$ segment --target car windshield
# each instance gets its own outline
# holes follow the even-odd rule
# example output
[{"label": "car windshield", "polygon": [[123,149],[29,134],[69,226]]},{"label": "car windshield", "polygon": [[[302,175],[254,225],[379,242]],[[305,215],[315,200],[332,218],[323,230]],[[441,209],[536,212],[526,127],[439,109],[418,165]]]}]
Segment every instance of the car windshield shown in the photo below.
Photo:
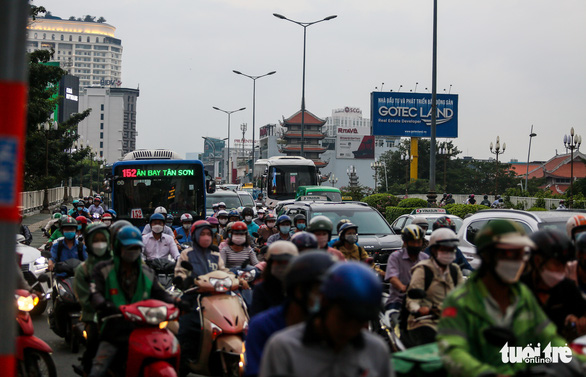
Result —
[{"label": "car windshield", "polygon": [[308,191],[305,196],[324,196],[328,198],[328,201],[333,201],[338,202],[342,200],[341,195],[339,192],[332,192],[316,190],[317,191]]},{"label": "car windshield", "polygon": [[333,206],[324,210],[312,212],[311,216],[323,215],[329,218],[334,225],[333,234],[335,234],[336,226],[341,219],[349,219],[354,224],[358,226],[358,235],[375,235],[379,236],[384,235],[390,235],[394,234],[388,224],[381,215],[371,208],[354,208],[350,209],[339,206],[336,208]]},{"label": "car windshield", "polygon": [[206,198],[206,209],[212,209],[213,204],[221,202],[225,203],[228,210],[235,208],[241,207],[242,205],[238,195],[223,195],[208,195]]},{"label": "car windshield", "polygon": [[239,194],[241,201],[243,206],[248,207],[254,207],[255,205],[255,204],[251,196],[247,194]]},{"label": "car windshield", "polygon": [[559,219],[552,219],[552,221],[545,220],[547,221],[544,222],[539,224],[538,226],[540,230],[545,229],[555,229],[560,231],[564,233],[566,233],[566,225],[567,221]]},{"label": "car windshield", "polygon": [[[444,215],[430,217],[432,216],[423,216],[419,215],[420,217],[424,217],[428,223],[428,229],[426,233],[426,235],[430,235],[432,233],[433,227],[433,223],[440,217],[446,216]],[[455,233],[457,234],[463,223],[462,219],[456,216],[450,216],[450,218],[454,223],[456,227]],[[410,225],[414,218],[409,218],[406,222],[405,226],[406,225]]]}]

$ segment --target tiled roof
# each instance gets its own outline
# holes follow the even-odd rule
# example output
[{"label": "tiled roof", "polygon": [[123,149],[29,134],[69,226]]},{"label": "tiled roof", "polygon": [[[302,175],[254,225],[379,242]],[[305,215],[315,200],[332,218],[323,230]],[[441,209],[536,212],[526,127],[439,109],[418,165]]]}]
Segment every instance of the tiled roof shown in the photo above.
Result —
[{"label": "tiled roof", "polygon": [[[327,121],[318,117],[305,109],[304,124],[307,125],[324,125]],[[288,118],[283,120],[283,123],[294,124],[301,124],[301,110],[300,110]]]}]

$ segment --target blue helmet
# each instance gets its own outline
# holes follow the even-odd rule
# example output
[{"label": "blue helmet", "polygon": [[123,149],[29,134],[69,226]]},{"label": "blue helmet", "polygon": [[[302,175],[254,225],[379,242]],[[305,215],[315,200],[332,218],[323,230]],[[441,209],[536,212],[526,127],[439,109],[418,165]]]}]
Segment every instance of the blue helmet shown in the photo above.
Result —
[{"label": "blue helmet", "polygon": [[350,222],[347,222],[342,225],[339,230],[339,237],[342,237],[343,233],[348,230],[351,229],[355,229],[358,233],[358,226]]},{"label": "blue helmet", "polygon": [[312,233],[302,231],[294,234],[291,239],[291,242],[297,246],[299,252],[309,249],[318,249],[318,244],[317,237]]},{"label": "blue helmet", "polygon": [[349,316],[358,320],[363,321],[376,319],[380,310],[382,293],[382,284],[376,274],[369,268],[364,263],[350,261],[343,263],[339,263],[330,268],[321,287],[321,291],[325,299],[330,303],[340,305]]},{"label": "blue helmet", "polygon": [[113,210],[113,209],[109,209],[104,212],[106,212],[111,214],[114,220],[117,218],[117,214],[116,211]]},{"label": "blue helmet", "polygon": [[165,222],[165,216],[163,214],[159,213],[154,213],[156,214],[151,215],[149,219],[149,224],[153,222],[151,221],[158,220],[163,220],[161,221]]},{"label": "blue helmet", "polygon": [[131,225],[127,225],[120,229],[116,235],[115,250],[119,251],[121,247],[136,246],[144,247],[142,239],[142,235],[139,229]]},{"label": "blue helmet", "polygon": [[285,222],[290,222],[292,225],[292,221],[291,218],[287,215],[283,215],[279,216],[276,222],[276,224],[277,226],[282,223]]},{"label": "blue helmet", "polygon": [[233,209],[229,211],[228,216],[229,217],[236,217],[240,218],[240,215],[238,211],[234,209]]},{"label": "blue helmet", "polygon": [[174,219],[174,218],[172,214],[167,214],[166,219],[168,221],[173,221]]}]

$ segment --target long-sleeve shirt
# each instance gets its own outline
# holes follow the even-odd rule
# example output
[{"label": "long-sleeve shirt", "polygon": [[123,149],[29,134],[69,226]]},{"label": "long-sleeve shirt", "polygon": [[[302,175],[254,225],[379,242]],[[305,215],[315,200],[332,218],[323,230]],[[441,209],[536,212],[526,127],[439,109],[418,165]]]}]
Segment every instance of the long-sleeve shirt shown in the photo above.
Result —
[{"label": "long-sleeve shirt", "polygon": [[180,254],[176,245],[174,238],[164,233],[161,234],[161,238],[157,241],[151,233],[144,235],[143,236],[144,249],[143,254],[147,260],[162,258],[166,258],[170,254],[175,261],[178,258]]},{"label": "long-sleeve shirt", "polygon": [[250,265],[254,266],[259,263],[256,254],[250,246],[245,246],[242,251],[237,252],[232,249],[228,244],[220,250],[220,255],[225,264],[226,268],[237,268],[241,266],[244,261],[248,261]]}]

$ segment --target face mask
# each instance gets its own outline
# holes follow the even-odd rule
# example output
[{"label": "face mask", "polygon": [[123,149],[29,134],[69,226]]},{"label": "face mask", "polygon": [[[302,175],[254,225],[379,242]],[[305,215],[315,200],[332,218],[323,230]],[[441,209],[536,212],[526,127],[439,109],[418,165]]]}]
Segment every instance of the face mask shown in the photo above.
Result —
[{"label": "face mask", "polygon": [[77,228],[77,230],[81,230],[82,229],[82,225],[78,225]]},{"label": "face mask", "polygon": [[326,246],[328,242],[328,235],[319,235],[321,236],[316,236],[318,244],[319,247],[322,248]]},{"label": "face mask", "polygon": [[246,222],[250,223],[252,220],[252,216],[245,216],[245,222]]},{"label": "face mask", "polygon": [[78,212],[79,211],[81,211],[85,208],[83,207],[77,207]]},{"label": "face mask", "polygon": [[183,229],[187,231],[191,228],[191,224],[183,224]]},{"label": "face mask", "polygon": [[438,251],[437,256],[437,261],[441,264],[445,266],[451,264],[455,259],[455,252],[442,251]]},{"label": "face mask", "polygon": [[310,296],[310,300],[314,302],[311,305],[308,309],[309,314],[315,314],[319,312],[321,308],[321,303],[320,296],[316,294],[314,294]]},{"label": "face mask", "polygon": [[218,231],[218,229],[214,227],[210,229],[212,229],[212,234],[216,234]]},{"label": "face mask", "polygon": [[269,229],[273,228],[275,226],[275,222],[267,222],[266,224]]},{"label": "face mask", "polygon": [[162,233],[164,229],[164,226],[162,225],[156,225],[152,226],[152,232],[159,234],[157,233]]},{"label": "face mask", "polygon": [[302,231],[306,228],[306,224],[304,223],[300,223],[295,227],[301,231]]},{"label": "face mask", "polygon": [[108,243],[106,242],[96,242],[92,244],[92,249],[94,254],[99,257],[103,256],[106,252],[108,247]]},{"label": "face mask", "polygon": [[139,247],[133,247],[131,248],[123,248],[121,252],[121,259],[128,263],[131,263],[136,261],[140,256],[141,252],[141,248]]},{"label": "face mask", "polygon": [[351,244],[355,244],[358,240],[358,235],[354,235],[356,234],[352,235],[346,235],[345,237],[345,241]]},{"label": "face mask", "polygon": [[519,261],[499,260],[496,265],[495,270],[496,273],[504,283],[511,284],[516,283],[519,279],[525,263],[523,261]]},{"label": "face mask", "polygon": [[290,232],[291,228],[291,226],[280,226],[279,229],[282,234],[286,234]]},{"label": "face mask", "polygon": [[245,243],[246,241],[246,235],[233,235],[232,238],[232,242],[237,245],[241,245]]},{"label": "face mask", "polygon": [[280,281],[284,282],[285,277],[285,273],[287,266],[288,265],[274,265],[274,263],[271,267],[271,274]]},{"label": "face mask", "polygon": [[111,225],[111,221],[109,220],[104,220],[103,222],[106,226],[110,226]]},{"label": "face mask", "polygon": [[198,243],[201,248],[206,249],[212,244],[212,237],[207,235],[203,235],[199,237]]},{"label": "face mask", "polygon": [[76,232],[74,231],[66,231],[68,232],[63,232],[65,239],[70,240],[74,239],[76,234]]},{"label": "face mask", "polygon": [[222,218],[220,220],[219,218],[219,223],[224,226],[228,223],[228,219]]},{"label": "face mask", "polygon": [[414,255],[412,254],[418,254],[421,250],[421,246],[407,246],[407,250],[408,254]]},{"label": "face mask", "polygon": [[544,269],[540,270],[540,275],[543,281],[547,286],[551,288],[558,284],[559,283],[565,278],[565,273],[563,272],[556,272]]},{"label": "face mask", "polygon": [[258,218],[262,220],[264,218],[264,214],[258,214]]}]

